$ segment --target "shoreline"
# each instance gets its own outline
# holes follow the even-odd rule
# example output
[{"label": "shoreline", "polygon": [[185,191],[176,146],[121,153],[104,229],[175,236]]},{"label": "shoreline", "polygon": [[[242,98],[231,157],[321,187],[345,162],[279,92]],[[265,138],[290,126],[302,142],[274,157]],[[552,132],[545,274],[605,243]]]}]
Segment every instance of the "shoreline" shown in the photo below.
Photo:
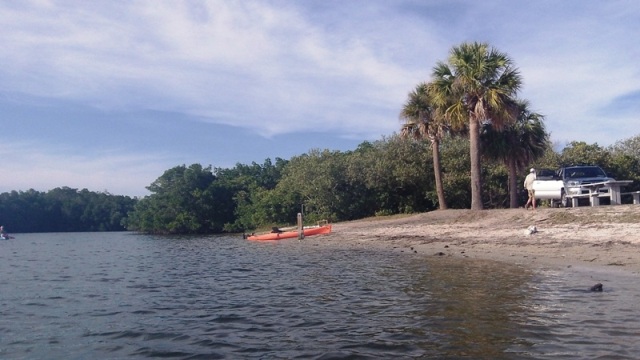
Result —
[{"label": "shoreline", "polygon": [[[540,268],[577,268],[584,267],[612,272],[640,273],[640,205],[617,205],[611,206],[564,208],[539,208],[535,210],[516,209],[472,210],[439,210],[413,215],[373,218],[333,224],[333,232],[322,239],[330,243],[338,242],[351,247],[370,247],[431,256],[451,257],[490,260]],[[531,233],[527,229],[534,225],[538,232]]]}]

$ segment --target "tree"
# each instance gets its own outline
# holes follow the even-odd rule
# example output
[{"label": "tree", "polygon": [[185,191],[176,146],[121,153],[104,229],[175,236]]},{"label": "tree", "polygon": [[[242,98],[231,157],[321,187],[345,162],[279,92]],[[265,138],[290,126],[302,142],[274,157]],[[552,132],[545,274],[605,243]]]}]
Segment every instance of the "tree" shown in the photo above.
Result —
[{"label": "tree", "polygon": [[435,182],[438,199],[439,208],[442,210],[447,209],[447,205],[442,182],[442,171],[440,157],[440,141],[448,128],[442,117],[438,117],[436,109],[433,104],[428,90],[430,86],[426,83],[419,83],[413,91],[409,93],[407,101],[404,105],[400,114],[400,118],[406,122],[402,125],[401,136],[404,138],[423,139],[428,138],[431,144]]},{"label": "tree", "polygon": [[[210,167],[203,168],[200,164],[193,164],[188,168],[184,165],[175,167],[166,171],[147,188],[153,194],[144,198],[137,203],[133,212],[129,214],[127,226],[130,230],[134,230],[151,233],[204,233],[220,231],[224,222],[223,217],[218,210],[220,208],[218,202],[219,196],[213,183],[216,179],[212,172]],[[232,214],[232,208],[230,214],[229,220]]]},{"label": "tree", "polygon": [[572,141],[561,151],[560,158],[561,164],[564,166],[581,165],[596,165],[601,167],[606,170],[608,170],[611,159],[611,153],[596,143],[592,144],[588,144],[583,141]]},{"label": "tree", "polygon": [[59,232],[96,231],[121,231],[126,229],[121,222],[126,219],[127,212],[132,210],[137,200],[126,196],[118,196],[107,193],[97,193],[84,189],[80,190],[64,187],[52,189],[45,193],[31,189],[25,192],[0,193],[0,218],[7,227],[13,232]]},{"label": "tree", "polygon": [[544,155],[546,150],[550,145],[541,114],[533,112],[529,109],[529,103],[525,100],[519,100],[518,105],[518,114],[515,122],[507,126],[501,131],[495,131],[492,123],[488,123],[483,126],[482,137],[483,153],[489,157],[503,162],[508,169],[510,208],[518,208],[518,195],[517,174]]},{"label": "tree", "polygon": [[224,230],[231,232],[240,232],[250,229],[255,229],[258,225],[255,221],[263,221],[257,219],[264,219],[267,214],[262,212],[263,208],[259,203],[264,202],[266,197],[266,193],[275,188],[282,176],[282,172],[289,162],[280,158],[275,158],[275,165],[268,157],[263,164],[258,164],[254,162],[250,165],[245,165],[238,163],[234,168],[228,169],[217,168],[215,172],[217,179],[217,186],[220,190],[224,188],[229,195],[226,202],[231,201],[231,205],[234,217],[224,224]]},{"label": "tree", "polygon": [[609,151],[615,154],[620,153],[638,159],[640,162],[640,134],[636,135],[636,136],[622,140],[617,141],[615,144],[609,147]]},{"label": "tree", "polygon": [[376,151],[370,155],[375,157],[369,160],[369,164],[362,172],[367,175],[365,179],[366,185],[372,192],[377,201],[376,214],[412,213],[418,211],[427,211],[437,208],[437,195],[433,196],[435,185],[430,179],[434,179],[433,173],[430,146],[429,141],[405,141],[398,135],[394,134],[381,141],[375,143]]},{"label": "tree", "polygon": [[448,207],[461,209],[470,207],[471,191],[470,187],[468,170],[470,167],[470,158],[469,143],[467,139],[460,137],[445,136],[441,144],[441,155],[443,166],[447,170],[443,178],[443,184],[447,191]]},{"label": "tree", "polygon": [[514,100],[522,81],[517,69],[513,66],[512,61],[507,55],[492,48],[487,43],[475,43],[464,43],[452,49],[447,63],[438,62],[433,70],[433,80],[430,88],[434,104],[443,110],[443,114],[451,125],[461,127],[468,124],[469,135],[471,166],[470,172],[471,188],[471,208],[476,210],[483,209],[482,197],[480,129],[482,124],[489,123],[499,132],[504,126],[513,122],[516,116],[517,107]]},{"label": "tree", "polygon": [[608,148],[609,152],[612,156],[610,173],[617,179],[629,179],[635,181],[627,189],[627,191],[637,191],[640,187],[640,134],[623,140],[618,141],[613,145]]},{"label": "tree", "polygon": [[333,220],[343,218],[343,212],[347,203],[351,202],[348,182],[344,175],[346,171],[345,152],[313,149],[306,154],[292,158],[289,163],[280,182],[276,188],[283,198],[297,199],[298,203],[295,207],[290,204],[287,208],[282,209],[283,213],[290,212],[289,221],[295,222],[295,213],[299,212],[299,206],[304,203],[306,219],[310,221],[315,221],[323,219],[329,219]]}]

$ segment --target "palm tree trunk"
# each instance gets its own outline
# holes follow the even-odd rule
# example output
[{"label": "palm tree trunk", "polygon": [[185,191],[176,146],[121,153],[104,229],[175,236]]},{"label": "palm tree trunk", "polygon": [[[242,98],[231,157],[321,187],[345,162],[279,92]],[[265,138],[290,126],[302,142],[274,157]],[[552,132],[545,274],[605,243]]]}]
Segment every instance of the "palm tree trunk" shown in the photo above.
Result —
[{"label": "palm tree trunk", "polygon": [[483,210],[482,195],[481,172],[480,145],[479,123],[472,115],[469,124],[470,153],[471,171],[470,177],[471,181],[471,210]]},{"label": "palm tree trunk", "polygon": [[517,182],[517,170],[515,158],[509,157],[508,161],[509,183],[510,204],[510,208],[518,208],[518,199],[517,195],[518,191]]},{"label": "palm tree trunk", "polygon": [[432,147],[434,174],[439,206],[439,210],[445,210],[448,208],[446,203],[442,181],[442,174],[440,157],[439,148],[439,140],[437,136],[431,138]]}]

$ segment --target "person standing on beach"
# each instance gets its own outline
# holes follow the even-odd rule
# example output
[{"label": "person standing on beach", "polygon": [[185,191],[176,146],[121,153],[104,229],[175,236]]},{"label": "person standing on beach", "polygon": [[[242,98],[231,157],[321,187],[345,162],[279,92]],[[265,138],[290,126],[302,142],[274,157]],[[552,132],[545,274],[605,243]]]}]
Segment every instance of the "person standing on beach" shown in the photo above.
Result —
[{"label": "person standing on beach", "polygon": [[527,190],[528,194],[528,200],[525,206],[525,209],[528,209],[530,204],[535,211],[536,206],[535,193],[535,192],[533,188],[533,183],[536,178],[536,173],[534,168],[531,168],[529,173],[526,177],[524,181],[524,186]]}]

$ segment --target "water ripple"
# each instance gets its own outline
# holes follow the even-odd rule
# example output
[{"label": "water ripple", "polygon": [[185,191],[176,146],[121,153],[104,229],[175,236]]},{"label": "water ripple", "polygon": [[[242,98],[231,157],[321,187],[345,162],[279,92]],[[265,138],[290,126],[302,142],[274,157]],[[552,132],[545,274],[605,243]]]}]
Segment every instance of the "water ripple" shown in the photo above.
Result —
[{"label": "water ripple", "polygon": [[[238,237],[155,237],[121,233],[92,233],[84,234],[25,234],[20,241],[4,244],[0,266],[0,359],[48,358],[295,359],[355,359],[420,358],[499,359],[632,358],[640,352],[637,298],[639,294],[635,277],[608,273],[595,273],[574,269],[561,272],[554,270],[532,271],[521,267],[490,262],[447,259],[352,248],[337,243],[326,247],[323,238],[265,243],[247,242]],[[605,282],[604,293],[591,293],[586,290],[595,282]]]}]

